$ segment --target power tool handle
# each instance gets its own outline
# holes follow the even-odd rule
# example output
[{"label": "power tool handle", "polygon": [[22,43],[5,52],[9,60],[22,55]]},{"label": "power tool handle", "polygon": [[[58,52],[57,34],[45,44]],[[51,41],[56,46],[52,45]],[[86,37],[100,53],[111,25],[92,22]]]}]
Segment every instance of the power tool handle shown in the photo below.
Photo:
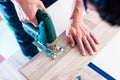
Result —
[{"label": "power tool handle", "polygon": [[47,39],[47,43],[51,43],[55,41],[56,39],[56,34],[53,23],[50,16],[45,12],[39,9],[38,8],[36,15],[38,22],[39,24],[42,20],[44,23],[44,25],[43,25],[45,28],[46,35]]}]

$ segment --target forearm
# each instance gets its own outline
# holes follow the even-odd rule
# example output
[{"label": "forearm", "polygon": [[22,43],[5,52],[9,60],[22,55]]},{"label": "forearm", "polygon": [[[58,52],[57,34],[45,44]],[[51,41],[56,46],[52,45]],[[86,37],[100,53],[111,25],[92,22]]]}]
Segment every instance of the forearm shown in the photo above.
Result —
[{"label": "forearm", "polygon": [[16,3],[20,5],[25,4],[26,4],[26,2],[30,1],[28,0],[11,0],[15,5]]},{"label": "forearm", "polygon": [[81,21],[82,17],[83,9],[83,5],[82,0],[76,0],[73,12],[71,18],[72,20],[77,21]]},{"label": "forearm", "polygon": [[[33,1],[27,0],[11,0],[14,5],[22,9],[22,10],[28,12],[26,11],[30,11],[26,8],[28,7],[32,5],[31,1],[32,2]],[[29,4],[28,5],[28,3],[29,3]],[[27,4],[27,7],[26,6]]]},{"label": "forearm", "polygon": [[27,0],[11,0],[11,2],[15,5],[20,5],[26,3]]}]

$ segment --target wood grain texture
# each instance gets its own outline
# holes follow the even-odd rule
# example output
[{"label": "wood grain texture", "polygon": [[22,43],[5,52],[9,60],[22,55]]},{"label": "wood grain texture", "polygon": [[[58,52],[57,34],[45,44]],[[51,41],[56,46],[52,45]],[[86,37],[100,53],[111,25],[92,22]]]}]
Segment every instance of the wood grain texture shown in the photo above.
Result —
[{"label": "wood grain texture", "polygon": [[107,80],[105,78],[90,68],[91,67],[85,66],[83,70],[81,71],[79,75],[80,75],[81,79],[82,80]]},{"label": "wood grain texture", "polygon": [[[57,39],[58,43],[62,45],[63,46],[65,50],[64,51],[57,59],[53,60],[48,57],[48,56],[41,52],[37,55],[30,61],[18,70],[28,79],[31,80],[72,80],[77,76],[75,75],[81,74],[81,73],[84,68],[97,54],[101,52],[101,51],[114,36],[119,32],[120,28],[118,27],[110,27],[112,26],[102,21],[99,17],[97,13],[93,11],[89,11],[84,17],[83,20],[90,28],[95,35],[97,36],[100,41],[100,44],[96,47],[98,47],[98,51],[94,53],[95,54],[91,56],[88,54],[85,56],[81,56],[80,52],[79,51],[77,45],[75,48],[71,48],[67,40],[64,31]],[[87,51],[86,52],[87,54]]]}]

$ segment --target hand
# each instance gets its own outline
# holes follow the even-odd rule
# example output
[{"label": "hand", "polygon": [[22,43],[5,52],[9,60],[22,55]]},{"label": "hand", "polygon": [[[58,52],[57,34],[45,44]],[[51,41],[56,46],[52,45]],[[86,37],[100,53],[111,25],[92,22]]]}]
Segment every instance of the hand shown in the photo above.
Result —
[{"label": "hand", "polygon": [[97,51],[96,44],[100,43],[99,42],[95,36],[94,35],[82,21],[78,22],[73,22],[73,20],[70,24],[70,26],[66,31],[66,35],[70,43],[71,47],[75,47],[75,46],[77,42],[78,48],[79,48],[82,55],[85,56],[86,55],[84,47],[85,47],[90,55],[92,55],[94,51],[95,53]]},{"label": "hand", "polygon": [[38,9],[40,9],[46,12],[47,12],[47,11],[42,2],[43,1],[37,0],[12,0],[13,4],[14,3],[18,16],[20,20],[20,21],[25,22],[29,22],[33,23],[34,26],[37,26],[38,24],[36,17],[36,13]]}]

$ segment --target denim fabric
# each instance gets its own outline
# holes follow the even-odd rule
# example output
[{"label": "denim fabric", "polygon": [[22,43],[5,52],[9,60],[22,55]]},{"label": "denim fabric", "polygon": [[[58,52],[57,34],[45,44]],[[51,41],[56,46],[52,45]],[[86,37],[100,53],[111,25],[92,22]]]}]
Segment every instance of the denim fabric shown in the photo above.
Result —
[{"label": "denim fabric", "polygon": [[10,2],[10,0],[0,0],[0,2]]},{"label": "denim fabric", "polygon": [[32,43],[32,42],[34,39],[26,33],[25,32],[22,26],[21,22],[20,22],[16,12],[14,6],[12,2],[8,1],[9,2],[0,2],[0,11],[5,18],[6,18],[8,22],[13,28],[15,33],[15,38],[16,36],[17,41],[19,44],[22,51],[25,56],[32,56],[36,55],[39,51],[38,50]]},{"label": "denim fabric", "polygon": [[41,0],[46,8],[47,8],[51,5],[57,1],[58,0]]}]

